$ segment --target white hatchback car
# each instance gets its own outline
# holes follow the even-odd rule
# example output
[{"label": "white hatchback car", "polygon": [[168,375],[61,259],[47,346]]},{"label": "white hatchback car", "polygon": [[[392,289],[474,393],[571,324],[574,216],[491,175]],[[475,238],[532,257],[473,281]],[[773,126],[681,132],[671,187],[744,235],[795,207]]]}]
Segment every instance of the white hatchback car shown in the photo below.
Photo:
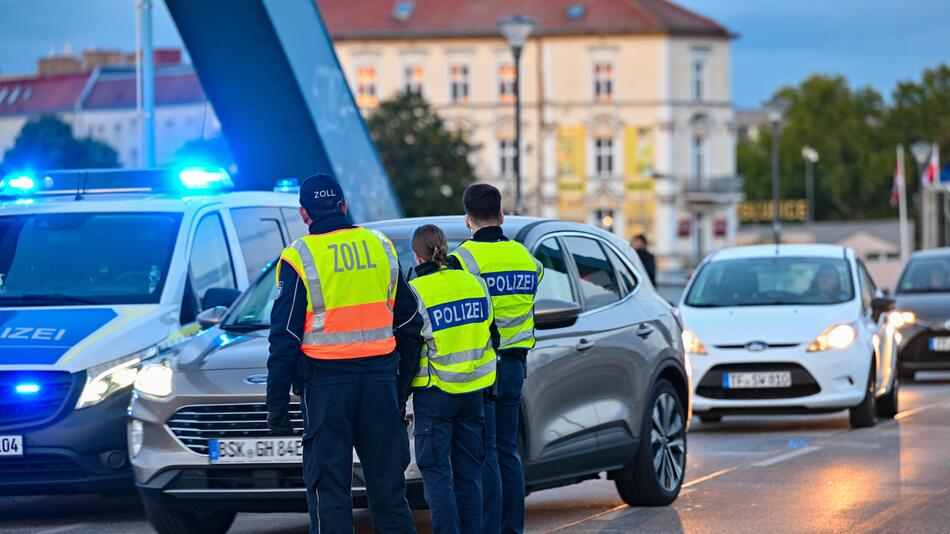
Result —
[{"label": "white hatchback car", "polygon": [[852,427],[874,426],[877,417],[890,418],[897,414],[899,385],[896,372],[896,329],[887,322],[887,312],[895,302],[882,296],[862,263],[849,248],[827,245],[763,245],[725,249],[709,256],[694,273],[681,297],[680,308],[686,329],[683,335],[694,378],[694,412],[705,422],[717,422],[725,415],[827,412],[849,409]]}]

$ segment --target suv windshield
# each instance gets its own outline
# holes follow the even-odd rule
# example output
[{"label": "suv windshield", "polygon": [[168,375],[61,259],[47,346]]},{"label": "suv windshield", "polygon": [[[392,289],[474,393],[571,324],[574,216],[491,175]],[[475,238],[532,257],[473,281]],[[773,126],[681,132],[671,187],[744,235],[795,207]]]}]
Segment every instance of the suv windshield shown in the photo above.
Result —
[{"label": "suv windshield", "polygon": [[689,292],[685,305],[696,307],[762,306],[779,305],[813,305],[842,303],[854,299],[853,286],[848,262],[843,259],[825,258],[754,258],[717,261],[706,264],[699,273]]},{"label": "suv windshield", "polygon": [[55,305],[155,303],[159,302],[181,219],[180,213],[106,212],[102,213],[60,213],[4,216],[0,217],[0,306],[46,306]]},{"label": "suv windshield", "polygon": [[897,292],[902,294],[950,292],[950,257],[937,257],[911,260],[900,279]]}]

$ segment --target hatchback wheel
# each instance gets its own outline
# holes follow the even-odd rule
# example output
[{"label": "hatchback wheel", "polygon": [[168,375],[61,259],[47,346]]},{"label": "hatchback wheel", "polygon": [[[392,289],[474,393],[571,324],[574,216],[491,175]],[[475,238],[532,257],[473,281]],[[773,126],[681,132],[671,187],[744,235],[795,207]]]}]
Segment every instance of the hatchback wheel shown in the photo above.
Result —
[{"label": "hatchback wheel", "polygon": [[874,390],[875,388],[875,375],[874,362],[872,360],[865,390],[865,396],[861,403],[849,410],[849,421],[852,428],[862,428],[875,426],[876,420],[876,402]]},{"label": "hatchback wheel", "polygon": [[679,494],[685,473],[686,461],[686,442],[685,409],[675,389],[670,382],[661,379],[655,385],[644,415],[641,430],[639,451],[634,463],[634,470],[631,478],[616,480],[616,486],[623,501],[632,506],[664,506],[673,502]]},{"label": "hatchback wheel", "polygon": [[900,379],[895,378],[890,392],[877,400],[876,405],[877,416],[883,419],[892,419],[897,415],[898,411],[899,397]]},{"label": "hatchback wheel", "polygon": [[235,519],[237,513],[231,512],[205,511],[189,511],[167,510],[161,503],[145,497],[143,501],[146,514],[153,528],[160,534],[224,534],[229,530]]}]

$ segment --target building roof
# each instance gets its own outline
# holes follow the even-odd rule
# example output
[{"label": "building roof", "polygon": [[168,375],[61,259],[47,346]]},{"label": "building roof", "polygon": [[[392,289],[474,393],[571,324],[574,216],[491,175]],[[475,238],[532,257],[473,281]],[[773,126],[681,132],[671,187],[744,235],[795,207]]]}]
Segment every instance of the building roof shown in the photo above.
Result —
[{"label": "building roof", "polygon": [[36,114],[62,111],[72,109],[75,105],[88,81],[90,73],[47,78],[35,77],[25,77],[7,78],[0,80],[0,115]]},{"label": "building roof", "polygon": [[497,19],[517,13],[537,20],[536,35],[645,34],[693,35],[729,38],[731,34],[717,22],[664,0],[318,0],[319,7],[333,39],[382,39],[443,37],[499,37]]},{"label": "building roof", "polygon": [[[135,70],[130,68],[114,69],[108,68],[103,70],[83,102],[82,109],[94,109],[132,107],[136,106],[136,89]],[[191,68],[174,67],[166,69],[157,69],[155,81],[155,105],[170,105],[203,102],[206,98],[197,77]]]}]

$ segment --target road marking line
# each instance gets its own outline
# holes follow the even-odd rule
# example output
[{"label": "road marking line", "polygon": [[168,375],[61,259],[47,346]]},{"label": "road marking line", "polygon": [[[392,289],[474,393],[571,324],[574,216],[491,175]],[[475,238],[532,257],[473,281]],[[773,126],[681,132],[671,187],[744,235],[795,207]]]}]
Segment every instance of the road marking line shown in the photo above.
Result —
[{"label": "road marking line", "polygon": [[616,511],[622,510],[630,506],[626,504],[622,504],[613,508],[582,518],[573,522],[556,527],[556,528],[545,531],[544,534],[548,534],[564,530],[584,523]]},{"label": "road marking line", "polygon": [[916,415],[923,411],[936,407],[946,405],[946,402],[936,402],[908,410],[900,412],[894,417],[894,420],[899,420]]},{"label": "road marking line", "polygon": [[681,488],[688,488],[693,487],[699,484],[718,477],[724,475],[728,473],[736,470],[744,466],[738,465],[732,467],[726,468],[701,477],[682,484]]},{"label": "road marking line", "polygon": [[92,526],[92,523],[79,523],[77,524],[72,524],[50,529],[37,532],[36,534],[57,534],[83,528]]},{"label": "road marking line", "polygon": [[754,467],[766,467],[774,465],[790,459],[814,452],[822,448],[819,446],[806,446],[806,447],[798,449],[770,458],[759,461],[751,464]]}]

